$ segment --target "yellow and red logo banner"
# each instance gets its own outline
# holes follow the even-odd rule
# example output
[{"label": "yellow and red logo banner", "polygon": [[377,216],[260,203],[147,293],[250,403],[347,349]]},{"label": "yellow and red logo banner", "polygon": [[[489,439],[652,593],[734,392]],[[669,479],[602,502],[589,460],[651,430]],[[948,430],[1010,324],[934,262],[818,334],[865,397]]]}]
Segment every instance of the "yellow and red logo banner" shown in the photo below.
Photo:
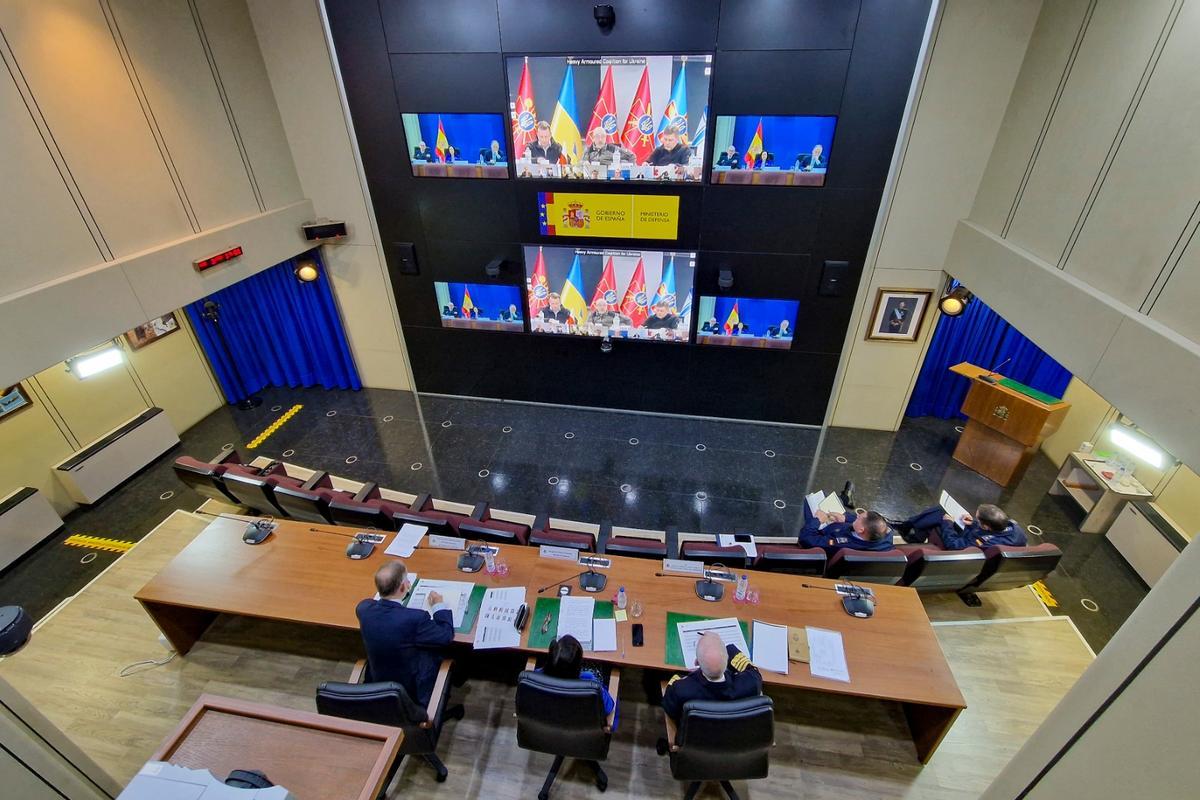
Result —
[{"label": "yellow and red logo banner", "polygon": [[676,240],[678,235],[679,196],[674,195],[587,194],[583,193],[542,192],[538,194],[540,231],[542,235],[560,237],[590,237]]}]

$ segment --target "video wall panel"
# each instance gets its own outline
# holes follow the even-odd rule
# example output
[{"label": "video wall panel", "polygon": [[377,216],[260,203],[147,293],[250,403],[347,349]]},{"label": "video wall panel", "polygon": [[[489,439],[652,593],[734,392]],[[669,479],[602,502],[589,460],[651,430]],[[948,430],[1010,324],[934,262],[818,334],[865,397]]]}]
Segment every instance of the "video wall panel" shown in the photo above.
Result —
[{"label": "video wall panel", "polygon": [[702,295],[699,299],[698,308],[697,344],[786,349],[791,347],[800,303],[794,300]]},{"label": "video wall panel", "polygon": [[766,116],[743,115],[717,117],[714,135],[714,152],[711,179],[713,183],[736,183],[779,186],[823,186],[830,161],[837,118],[833,116]]},{"label": "video wall panel", "polygon": [[406,139],[409,145],[408,155],[413,175],[419,177],[447,177],[504,179],[509,177],[503,119],[497,114],[435,113],[403,113],[402,118]]},{"label": "video wall panel", "polygon": [[505,285],[438,281],[434,284],[437,303],[442,327],[475,330],[498,330],[522,333],[525,329],[521,293],[517,286]]}]

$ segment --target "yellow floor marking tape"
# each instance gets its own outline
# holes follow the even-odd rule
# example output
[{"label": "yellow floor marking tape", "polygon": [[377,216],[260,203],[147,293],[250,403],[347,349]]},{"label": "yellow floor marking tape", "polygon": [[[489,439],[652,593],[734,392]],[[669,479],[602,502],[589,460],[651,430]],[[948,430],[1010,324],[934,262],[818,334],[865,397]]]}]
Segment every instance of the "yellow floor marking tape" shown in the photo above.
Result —
[{"label": "yellow floor marking tape", "polygon": [[1042,580],[1031,585],[1034,591],[1046,606],[1051,608],[1058,607],[1058,602],[1053,596]]},{"label": "yellow floor marking tape", "polygon": [[293,406],[254,439],[246,445],[247,449],[254,449],[258,446],[280,427],[304,407],[299,404]]},{"label": "yellow floor marking tape", "polygon": [[102,550],[120,553],[126,552],[134,546],[135,542],[104,538],[79,534],[75,534],[64,540],[64,545]]}]

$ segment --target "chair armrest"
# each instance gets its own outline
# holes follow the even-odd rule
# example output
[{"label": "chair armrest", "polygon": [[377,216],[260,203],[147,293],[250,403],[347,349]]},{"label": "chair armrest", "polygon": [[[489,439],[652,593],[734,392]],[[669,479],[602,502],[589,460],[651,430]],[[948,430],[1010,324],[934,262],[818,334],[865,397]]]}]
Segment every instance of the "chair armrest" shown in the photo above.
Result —
[{"label": "chair armrest", "polygon": [[364,502],[369,499],[372,493],[377,491],[377,484],[369,481],[364,483],[359,492],[354,495],[353,500],[357,502]]},{"label": "chair armrest", "polygon": [[[677,728],[676,723],[664,711],[664,721],[668,746],[670,752],[677,752],[678,748],[675,743],[676,742]],[[661,681],[661,693],[665,695],[668,685],[668,681]]]},{"label": "chair armrest", "polygon": [[419,726],[426,729],[432,728],[441,713],[440,707],[445,695],[450,672],[454,662],[450,659],[444,659],[441,663],[427,709],[427,720]]},{"label": "chair armrest", "polygon": [[549,514],[545,512],[537,514],[531,527],[531,532],[545,532],[549,527]]},{"label": "chair armrest", "polygon": [[608,691],[614,702],[613,710],[606,716],[605,733],[611,733],[617,711],[617,707],[620,677],[620,669],[614,666],[611,670],[608,685]]},{"label": "chair armrest", "polygon": [[216,458],[212,459],[211,463],[218,464],[240,464],[243,462],[235,448],[219,453]]},{"label": "chair armrest", "polygon": [[475,504],[470,519],[478,521],[484,521],[487,517],[489,504],[485,501],[482,501]]},{"label": "chair armrest", "polygon": [[596,544],[596,549],[598,554],[606,554],[607,543],[612,534],[612,523],[608,520],[602,520],[599,526],[599,532]]},{"label": "chair armrest", "polygon": [[361,684],[364,682],[367,665],[366,659],[361,659],[355,662],[355,663],[347,683],[356,684]]},{"label": "chair armrest", "polygon": [[426,506],[431,504],[432,497],[430,493],[421,493],[416,495],[414,499],[409,506],[409,510],[417,512],[424,511]]},{"label": "chair armrest", "polygon": [[322,470],[319,470],[314,472],[310,478],[301,486],[302,489],[310,491],[318,487],[327,477],[328,473]]}]

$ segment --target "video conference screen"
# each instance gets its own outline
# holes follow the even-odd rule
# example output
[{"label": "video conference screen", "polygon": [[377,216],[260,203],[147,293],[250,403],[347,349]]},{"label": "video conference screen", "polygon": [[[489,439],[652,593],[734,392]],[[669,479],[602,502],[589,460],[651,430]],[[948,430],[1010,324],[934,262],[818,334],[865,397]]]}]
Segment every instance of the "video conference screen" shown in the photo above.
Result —
[{"label": "video conference screen", "polygon": [[527,299],[531,330],[539,333],[686,342],[689,338],[696,253],[539,246],[524,246],[527,280]]},{"label": "video conference screen", "polygon": [[551,178],[608,181],[615,180],[701,181],[703,175],[709,87],[712,55],[656,56],[558,56],[509,58],[507,64],[510,98],[511,129],[509,138],[518,178]]},{"label": "video conference screen", "polygon": [[403,113],[402,119],[409,150],[408,154],[414,175],[419,177],[508,178],[508,138],[504,131],[503,118],[497,114],[451,113]]},{"label": "video conference screen", "polygon": [[700,296],[698,308],[697,344],[790,349],[799,306],[798,300]]},{"label": "video conference screen", "polygon": [[747,116],[717,116],[713,137],[714,142],[712,182],[796,186],[822,186],[825,181],[837,119],[833,116]]},{"label": "video conference screen", "polygon": [[524,332],[523,307],[519,286],[437,281],[434,285],[442,327]]}]

